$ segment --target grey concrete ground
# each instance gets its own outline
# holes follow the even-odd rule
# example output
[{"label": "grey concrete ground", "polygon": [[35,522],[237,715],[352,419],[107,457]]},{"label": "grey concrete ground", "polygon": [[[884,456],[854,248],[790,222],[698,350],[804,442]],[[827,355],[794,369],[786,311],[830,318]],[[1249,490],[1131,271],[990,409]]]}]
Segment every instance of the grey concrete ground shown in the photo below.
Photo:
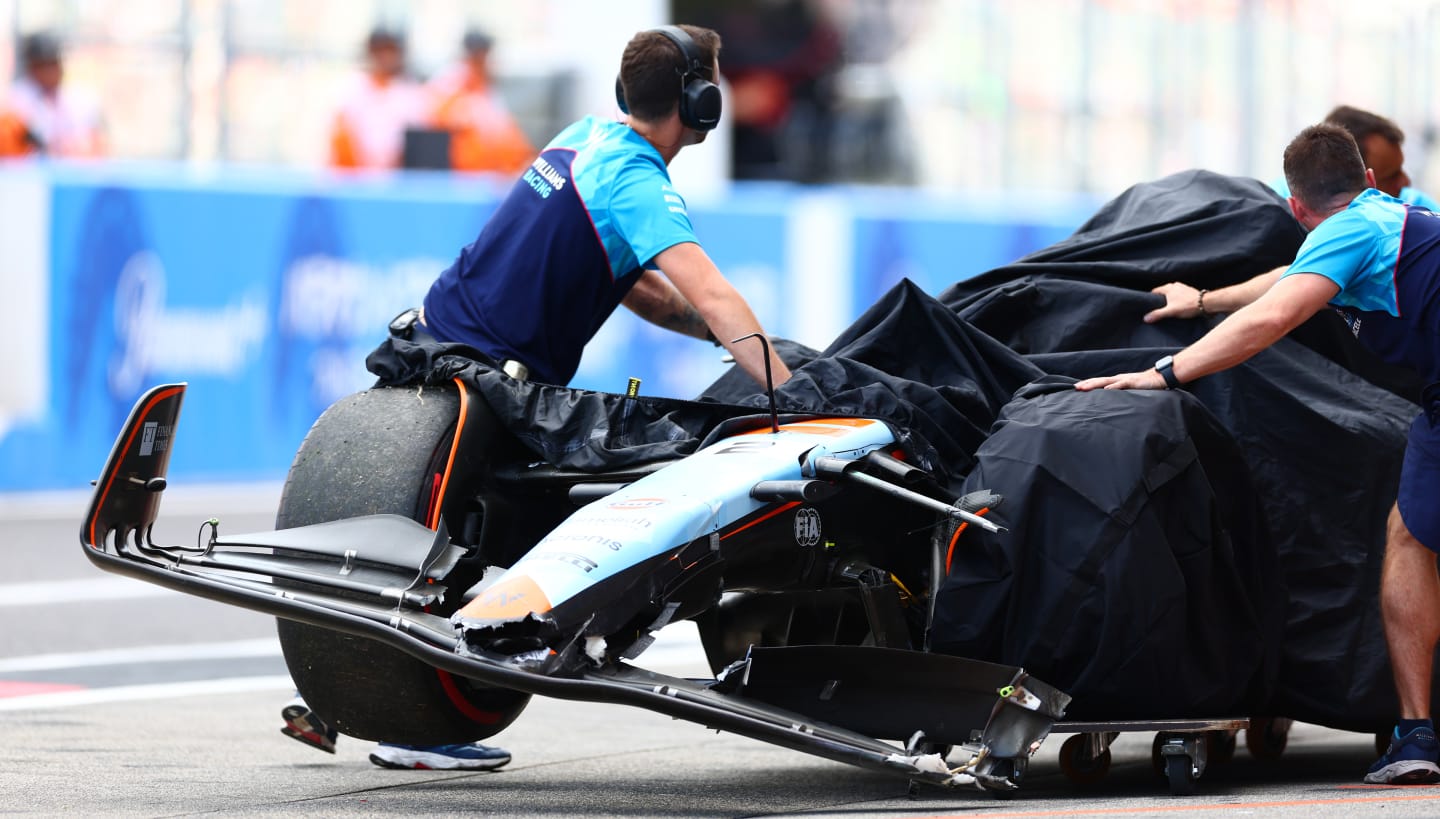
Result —
[{"label": "grey concrete ground", "polygon": [[275,713],[288,692],[278,688],[240,693],[1,713],[0,813],[55,815],[446,815],[687,817],[812,816],[846,817],[1134,815],[1187,814],[1440,816],[1440,788],[1380,789],[1358,787],[1358,774],[1370,759],[1370,738],[1302,725],[1291,737],[1292,746],[1279,761],[1264,765],[1241,753],[1231,765],[1208,770],[1196,797],[1172,798],[1150,767],[1148,735],[1122,736],[1109,779],[1082,789],[1059,774],[1053,741],[1036,757],[1021,793],[1004,801],[984,793],[929,790],[911,798],[905,782],[628,708],[537,700],[519,721],[495,740],[515,753],[514,763],[495,773],[410,772],[376,769],[365,759],[371,744],[343,738],[333,757],[281,737]]},{"label": "grey concrete ground", "polygon": [[[1265,764],[1241,749],[1231,764],[1209,768],[1195,797],[1173,798],[1150,766],[1150,734],[1125,735],[1116,743],[1112,774],[1098,785],[1078,787],[1061,776],[1056,758],[1062,735],[1051,738],[1033,762],[1021,792],[1007,801],[979,792],[907,791],[908,783],[631,708],[536,699],[518,722],[494,740],[514,752],[514,763],[496,773],[384,771],[366,761],[371,743],[343,738],[334,757],[282,737],[277,711],[290,694],[270,619],[102,573],[83,560],[76,538],[83,498],[0,499],[0,525],[7,563],[0,595],[0,814],[57,816],[322,815],[445,815],[687,817],[733,816],[896,817],[1032,817],[1073,815],[1440,816],[1440,788],[1369,788],[1359,778],[1373,757],[1371,737],[1298,725],[1282,758]],[[198,520],[219,513],[230,532],[268,528],[274,498],[267,492],[169,497],[157,540],[191,537]],[[701,673],[699,647],[686,638],[662,642],[640,659],[668,673]]]}]

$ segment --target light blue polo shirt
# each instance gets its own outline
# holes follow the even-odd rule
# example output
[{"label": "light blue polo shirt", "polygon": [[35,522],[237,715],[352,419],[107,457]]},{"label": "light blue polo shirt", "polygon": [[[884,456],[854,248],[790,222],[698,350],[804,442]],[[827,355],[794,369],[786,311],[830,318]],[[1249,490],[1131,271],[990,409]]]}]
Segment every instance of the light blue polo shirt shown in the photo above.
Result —
[{"label": "light blue polo shirt", "polygon": [[1325,276],[1341,288],[1331,302],[1345,319],[1359,340],[1387,361],[1409,367],[1433,382],[1440,379],[1440,215],[1370,188],[1355,198],[1346,208],[1322,221],[1306,238],[1286,274],[1311,273]]},{"label": "light blue polo shirt", "polygon": [[697,241],[683,199],[672,187],[664,160],[655,148],[626,124],[588,116],[560,133],[526,170],[477,237],[437,279],[424,300],[426,327],[441,341],[466,343],[498,360],[513,359],[527,365],[534,380],[563,385],[574,376],[584,347],[658,253],[679,243]]}]

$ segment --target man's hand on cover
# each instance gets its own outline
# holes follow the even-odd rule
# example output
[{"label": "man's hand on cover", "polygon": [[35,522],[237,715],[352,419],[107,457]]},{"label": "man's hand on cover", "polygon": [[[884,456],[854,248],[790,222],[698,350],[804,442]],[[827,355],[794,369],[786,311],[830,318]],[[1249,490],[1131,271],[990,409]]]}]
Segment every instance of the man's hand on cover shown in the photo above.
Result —
[{"label": "man's hand on cover", "polygon": [[1193,318],[1201,315],[1199,304],[1199,289],[1180,282],[1171,282],[1152,289],[1152,293],[1163,295],[1166,299],[1166,304],[1145,314],[1143,320],[1148,324],[1171,318]]},{"label": "man's hand on cover", "polygon": [[1166,383],[1162,375],[1156,370],[1152,368],[1143,371],[1086,379],[1076,383],[1075,388],[1081,391],[1088,391],[1098,389],[1143,389],[1162,390],[1166,388]]},{"label": "man's hand on cover", "polygon": [[[1247,302],[1186,349],[1175,354],[1168,363],[1177,386],[1237,365],[1270,346],[1320,310],[1339,292],[1339,285],[1322,274],[1304,272],[1281,276],[1283,268],[1258,276],[1244,284],[1221,291],[1222,295],[1234,292],[1239,299],[1248,299],[1252,292],[1261,295]],[[1076,388],[1082,391],[1098,389],[1164,389],[1165,377],[1156,368],[1144,371],[1087,379],[1077,383]]]}]

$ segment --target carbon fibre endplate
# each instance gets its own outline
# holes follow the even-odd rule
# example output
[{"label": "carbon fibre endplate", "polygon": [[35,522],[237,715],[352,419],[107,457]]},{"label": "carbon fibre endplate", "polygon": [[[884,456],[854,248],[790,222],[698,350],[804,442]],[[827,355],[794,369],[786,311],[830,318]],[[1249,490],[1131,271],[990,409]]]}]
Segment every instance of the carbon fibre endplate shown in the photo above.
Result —
[{"label": "carbon fibre endplate", "polygon": [[175,429],[186,389],[186,383],[159,385],[146,392],[136,403],[120,432],[99,478],[80,535],[82,543],[101,550],[113,533],[118,543],[147,536],[158,514],[160,496],[166,486],[166,476]]}]

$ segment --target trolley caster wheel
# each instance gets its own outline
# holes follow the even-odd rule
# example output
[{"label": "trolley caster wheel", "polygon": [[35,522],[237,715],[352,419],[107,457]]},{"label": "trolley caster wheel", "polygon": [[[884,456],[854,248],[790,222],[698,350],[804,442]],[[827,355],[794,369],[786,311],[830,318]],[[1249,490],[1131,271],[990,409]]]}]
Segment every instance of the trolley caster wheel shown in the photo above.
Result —
[{"label": "trolley caster wheel", "polygon": [[1254,758],[1265,761],[1273,761],[1279,759],[1288,744],[1288,732],[1292,723],[1289,718],[1252,718],[1246,731],[1246,746]]},{"label": "trolley caster wheel", "polygon": [[1092,785],[1100,782],[1106,777],[1111,766],[1112,756],[1108,746],[1097,753],[1094,752],[1094,741],[1088,734],[1077,734],[1070,737],[1062,744],[1059,754],[1059,762],[1062,773],[1070,782],[1080,785]]},{"label": "trolley caster wheel", "polygon": [[1236,732],[1227,730],[1219,730],[1207,732],[1207,756],[1210,764],[1221,765],[1227,764],[1233,760],[1237,747],[1237,741]]},{"label": "trolley caster wheel", "polygon": [[1152,763],[1157,774],[1167,780],[1172,794],[1179,796],[1194,794],[1196,787],[1196,782],[1207,766],[1209,737],[1201,733],[1183,733],[1161,732],[1156,735],[1152,748]]},{"label": "trolley caster wheel", "polygon": [[1192,763],[1188,757],[1180,754],[1165,755],[1165,770],[1171,794],[1177,796],[1186,796],[1195,794],[1197,780],[1194,774]]}]

